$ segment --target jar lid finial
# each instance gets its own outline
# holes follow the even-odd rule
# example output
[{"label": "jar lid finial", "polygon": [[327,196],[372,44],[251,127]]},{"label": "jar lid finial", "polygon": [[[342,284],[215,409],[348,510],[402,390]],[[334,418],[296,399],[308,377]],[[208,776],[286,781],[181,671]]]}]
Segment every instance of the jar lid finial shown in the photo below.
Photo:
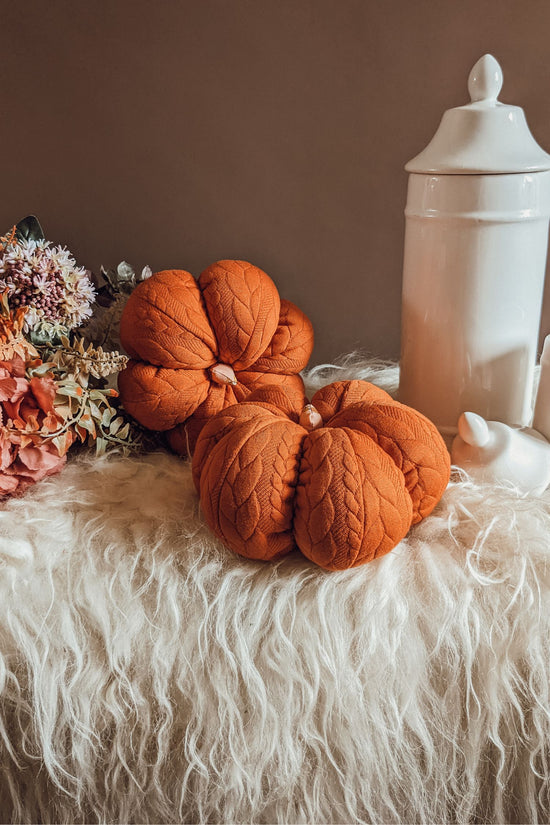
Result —
[{"label": "jar lid finial", "polygon": [[485,54],[476,62],[471,71],[468,80],[468,89],[472,103],[480,101],[491,103],[495,103],[502,88],[503,82],[503,74],[499,62],[490,54]]},{"label": "jar lid finial", "polygon": [[538,145],[530,131],[523,111],[520,107],[502,103],[498,99],[503,83],[503,73],[498,61],[490,54],[485,54],[475,64],[469,73],[468,86],[471,102],[446,111],[434,136],[425,149],[406,164],[405,169],[410,172],[421,174],[494,174],[524,173],[550,170],[550,156]]}]

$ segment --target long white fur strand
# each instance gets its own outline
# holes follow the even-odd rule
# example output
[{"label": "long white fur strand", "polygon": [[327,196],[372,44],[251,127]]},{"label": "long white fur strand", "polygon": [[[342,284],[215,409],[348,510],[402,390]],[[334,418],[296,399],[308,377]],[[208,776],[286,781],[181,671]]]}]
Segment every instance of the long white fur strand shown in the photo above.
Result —
[{"label": "long white fur strand", "polygon": [[[479,486],[456,474],[439,507],[389,555],[360,569],[326,574],[297,554],[274,565],[245,561],[223,549],[202,522],[187,463],[159,452],[141,459],[89,458],[72,461],[60,475],[5,503],[0,514],[0,814],[3,822],[256,822],[260,823],[437,822],[547,822],[550,816],[550,498],[521,497],[512,489]],[[396,368],[352,360],[339,368],[316,368],[308,378],[312,388],[339,377],[365,377],[390,390],[395,386]]]}]

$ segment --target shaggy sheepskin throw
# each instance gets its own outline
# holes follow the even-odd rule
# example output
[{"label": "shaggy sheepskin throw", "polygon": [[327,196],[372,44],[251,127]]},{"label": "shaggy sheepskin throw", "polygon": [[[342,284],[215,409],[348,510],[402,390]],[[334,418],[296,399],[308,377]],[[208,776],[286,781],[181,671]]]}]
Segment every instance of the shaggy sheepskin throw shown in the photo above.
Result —
[{"label": "shaggy sheepskin throw", "polygon": [[[63,472],[2,505],[0,512],[0,809],[2,821],[155,823],[548,822],[550,808],[550,494],[536,499],[502,487],[478,486],[456,472],[439,506],[387,556],[350,571],[327,572],[294,553],[273,565],[244,559],[225,550],[202,521],[188,462],[160,452],[143,458],[87,458],[70,462]],[[395,388],[397,369],[358,362],[338,368],[312,370],[309,387],[348,377],[363,377],[390,391]]]}]

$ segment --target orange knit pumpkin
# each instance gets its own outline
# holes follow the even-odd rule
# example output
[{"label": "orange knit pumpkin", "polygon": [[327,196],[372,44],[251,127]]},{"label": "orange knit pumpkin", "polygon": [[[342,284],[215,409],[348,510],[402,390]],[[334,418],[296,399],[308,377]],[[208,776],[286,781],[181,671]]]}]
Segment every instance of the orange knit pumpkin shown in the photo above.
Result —
[{"label": "orange knit pumpkin", "polygon": [[252,395],[248,401],[223,410],[204,427],[198,439],[193,462],[194,479],[207,523],[231,550],[246,557],[265,560],[278,558],[298,547],[304,555],[328,571],[359,566],[392,550],[412,526],[430,513],[444,492],[450,476],[450,456],[435,426],[420,413],[393,400],[386,392],[362,380],[336,382],[318,391],[301,415],[279,387],[265,387]]},{"label": "orange knit pumpkin", "polygon": [[168,439],[173,449],[182,454],[192,452],[196,438],[205,422],[222,409],[243,400],[255,389],[267,382],[281,386],[300,403],[305,397],[302,379],[297,373],[307,365],[313,346],[313,332],[311,322],[294,304],[280,298],[274,283],[264,271],[246,261],[218,261],[204,270],[197,281],[190,273],[182,270],[168,270],[157,273],[137,287],[128,300],[121,319],[120,336],[122,344],[132,359],[119,377],[120,396],[127,411],[142,424],[151,430],[168,431]]}]

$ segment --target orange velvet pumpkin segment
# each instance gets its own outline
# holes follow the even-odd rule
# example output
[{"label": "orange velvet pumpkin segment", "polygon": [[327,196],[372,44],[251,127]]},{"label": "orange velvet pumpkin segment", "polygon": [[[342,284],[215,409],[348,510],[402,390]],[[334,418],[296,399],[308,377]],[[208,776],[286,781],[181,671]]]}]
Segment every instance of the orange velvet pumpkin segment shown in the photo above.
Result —
[{"label": "orange velvet pumpkin segment", "polygon": [[270,411],[257,408],[256,414],[248,421],[248,427],[238,426],[227,433],[225,437],[216,442],[208,454],[200,475],[200,492],[202,509],[207,521],[216,534],[238,554],[254,559],[273,560],[290,552],[295,546],[292,528],[294,507],[294,492],[298,477],[301,444],[306,432],[298,425],[273,415]]},{"label": "orange velvet pumpkin segment", "polygon": [[405,478],[405,483],[413,504],[413,524],[417,523],[431,512],[443,494],[450,477],[450,459],[445,443],[433,423],[416,410],[392,400],[388,397],[388,402],[376,404],[358,403],[344,409],[329,421],[331,427],[347,426],[367,435],[387,453]]},{"label": "orange velvet pumpkin segment", "polygon": [[300,389],[296,392],[290,392],[278,384],[265,384],[252,392],[247,399],[247,403],[262,403],[270,405],[292,420],[298,422],[300,414],[306,401],[305,397]]},{"label": "orange velvet pumpkin segment", "polygon": [[209,323],[197,283],[191,273],[181,270],[167,270],[159,272],[137,286],[128,299],[121,319],[120,336],[122,345],[132,357],[159,366],[183,369],[206,369],[217,362],[217,343]]},{"label": "orange velvet pumpkin segment", "polygon": [[275,387],[287,398],[281,409],[287,411],[289,404],[294,412],[299,413],[307,402],[303,381],[300,375],[275,374],[247,371],[237,373],[239,380],[246,388],[248,395],[256,393],[264,388],[268,388],[268,393],[273,392]]},{"label": "orange velvet pumpkin segment", "polygon": [[391,396],[383,390],[368,382],[357,379],[334,382],[318,390],[313,396],[311,402],[319,412],[324,422],[327,423],[336,413],[352,404],[362,401],[369,403],[392,402]]},{"label": "orange velvet pumpkin segment", "polygon": [[173,432],[168,434],[168,443],[175,452],[183,456],[192,455],[199,435],[203,427],[220,411],[241,401],[248,395],[247,389],[238,383],[234,385],[211,385],[204,400],[185,421],[175,428]]},{"label": "orange velvet pumpkin segment", "polygon": [[215,333],[218,344],[219,360],[232,366],[236,370],[246,370],[263,354],[277,330],[280,314],[280,298],[274,283],[263,270],[245,261],[223,260],[211,265],[200,274],[199,283],[210,323]]},{"label": "orange velvet pumpkin segment", "polygon": [[272,419],[277,420],[281,417],[279,410],[272,406],[266,410],[266,405],[261,402],[246,401],[226,408],[206,422],[200,432],[193,455],[193,478],[198,492],[200,485],[200,479],[205,461],[215,445],[232,430],[247,424],[260,416],[265,417],[268,422]]},{"label": "orange velvet pumpkin segment", "polygon": [[311,432],[305,441],[296,500],[294,527],[297,543],[303,554],[323,568],[330,570],[340,570],[361,565],[390,551],[407,533],[411,525],[412,509],[411,501],[405,488],[404,479],[388,456],[370,439],[350,429],[324,428]]},{"label": "orange velvet pumpkin segment", "polygon": [[299,308],[289,301],[281,299],[279,324],[270,343],[264,352],[251,367],[252,370],[274,374],[281,373],[298,373],[306,367],[313,349],[314,340],[313,327],[310,320]]},{"label": "orange velvet pumpkin segment", "polygon": [[131,360],[125,370],[118,375],[120,392],[124,399],[125,409],[144,426],[159,431],[168,430],[186,419],[194,409],[198,399],[202,400],[206,399],[208,386],[202,374],[197,370],[171,370]]}]

